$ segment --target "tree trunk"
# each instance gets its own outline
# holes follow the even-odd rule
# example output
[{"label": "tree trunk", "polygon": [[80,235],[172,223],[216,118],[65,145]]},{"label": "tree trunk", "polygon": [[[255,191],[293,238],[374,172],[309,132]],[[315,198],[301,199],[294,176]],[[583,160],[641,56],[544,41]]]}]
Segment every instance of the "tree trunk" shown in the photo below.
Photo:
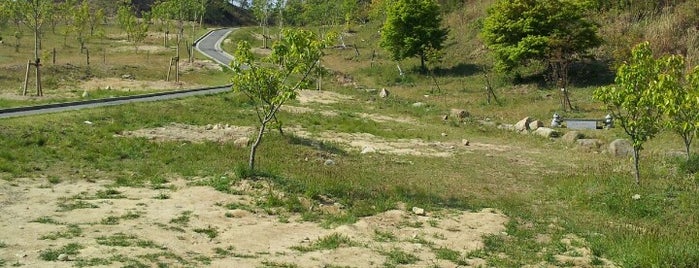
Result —
[{"label": "tree trunk", "polygon": [[254,142],[251,147],[249,161],[249,169],[254,172],[255,166],[255,160],[256,152],[258,147],[261,143],[265,129],[266,129],[267,121],[263,120],[256,138]]},{"label": "tree trunk", "polygon": [[633,150],[634,164],[635,176],[635,180],[636,184],[640,184],[640,178],[639,159],[640,155],[638,154],[640,153],[639,151],[640,149],[634,146]]},{"label": "tree trunk", "polygon": [[687,161],[691,160],[690,159],[691,152],[690,149],[693,137],[691,132],[690,134],[684,135],[683,136],[683,140],[685,145],[686,155]]}]

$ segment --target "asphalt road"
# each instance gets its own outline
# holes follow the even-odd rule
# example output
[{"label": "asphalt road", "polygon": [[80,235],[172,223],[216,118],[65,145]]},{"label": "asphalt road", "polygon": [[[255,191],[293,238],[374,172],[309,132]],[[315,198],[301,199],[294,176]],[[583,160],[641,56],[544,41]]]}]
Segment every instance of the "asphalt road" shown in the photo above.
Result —
[{"label": "asphalt road", "polygon": [[195,47],[198,51],[215,61],[222,65],[229,66],[231,61],[233,57],[229,54],[225,52],[221,49],[221,44],[227,35],[231,33],[235,29],[229,28],[224,28],[211,31],[206,35],[199,39]]},{"label": "asphalt road", "polygon": [[[187,97],[191,96],[215,94],[232,90],[230,84],[214,87],[154,93],[139,95],[71,102],[11,108],[5,109],[0,109],[0,118],[6,118],[59,112],[89,108],[118,105],[137,102],[157,101]],[[199,39],[195,47],[201,53],[222,65],[229,66],[232,56],[221,50],[220,45],[225,38],[234,29],[226,28],[211,31]]]}]

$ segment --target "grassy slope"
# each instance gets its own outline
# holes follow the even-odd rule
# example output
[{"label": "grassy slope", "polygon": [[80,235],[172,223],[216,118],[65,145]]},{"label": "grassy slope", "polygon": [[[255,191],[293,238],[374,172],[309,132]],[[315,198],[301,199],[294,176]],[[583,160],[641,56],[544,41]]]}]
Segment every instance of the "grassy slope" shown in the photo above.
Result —
[{"label": "grassy slope", "polygon": [[[451,108],[466,108],[476,117],[511,123],[525,116],[547,120],[557,108],[555,92],[529,85],[512,85],[495,80],[502,105],[486,105],[483,90],[484,80],[480,66],[488,64],[481,45],[474,41],[476,30],[471,22],[481,16],[487,0],[479,5],[466,10],[463,19],[454,14],[448,16],[453,33],[464,33],[447,52],[443,75],[438,76],[443,92],[435,92],[427,77],[411,71],[405,81],[398,78],[394,62],[388,61],[380,49],[375,68],[368,67],[372,49],[376,48],[376,26],[357,27],[358,34],[345,41],[360,44],[361,62],[349,60],[355,52],[348,50],[332,51],[324,64],[333,69],[353,76],[359,85],[368,88],[388,88],[394,95],[388,100],[375,100],[375,95],[350,87],[344,88],[326,78],[326,89],[355,96],[355,101],[325,107],[342,113],[340,117],[329,118],[314,114],[280,115],[287,125],[302,125],[315,131],[331,129],[346,132],[365,132],[388,138],[416,137],[434,141],[459,141],[464,138],[479,142],[511,146],[519,149],[500,153],[463,153],[450,158],[432,158],[384,155],[365,156],[350,152],[338,152],[333,145],[317,147],[291,137],[282,137],[272,132],[261,148],[259,165],[273,174],[273,178],[289,192],[310,197],[326,194],[339,198],[351,213],[347,219],[325,219],[340,222],[392,207],[398,201],[429,208],[449,206],[464,208],[496,207],[512,217],[506,236],[489,236],[483,251],[471,253],[486,258],[495,267],[512,267],[543,262],[565,266],[551,257],[568,249],[558,239],[572,232],[587,239],[595,255],[611,259],[626,267],[696,267],[699,263],[699,221],[695,212],[699,202],[696,196],[699,181],[695,175],[686,175],[677,169],[678,160],[667,153],[682,150],[681,142],[674,135],[665,134],[650,142],[643,154],[643,185],[637,186],[631,182],[631,161],[569,148],[562,143],[481,127],[471,120],[464,124],[443,123],[439,118]],[[202,125],[212,123],[252,125],[254,121],[248,105],[236,96],[223,95],[157,103],[146,103],[0,121],[0,176],[9,180],[18,177],[59,177],[75,179],[113,179],[117,184],[137,185],[173,176],[203,177],[234,173],[235,167],[246,162],[247,150],[228,144],[209,143],[197,144],[174,142],[152,143],[144,139],[126,139],[113,136],[123,131],[165,125],[174,122]],[[415,117],[421,124],[378,124],[357,118],[351,112],[365,112]],[[577,116],[598,117],[605,113],[589,98],[592,87],[574,89],[573,103],[584,108]],[[609,141],[624,135],[619,129],[609,131],[592,131],[587,135]],[[302,159],[332,156],[338,164],[331,168]],[[410,71],[418,62],[409,60],[401,64]],[[554,238],[542,243],[535,241],[540,234]],[[415,109],[411,104],[419,101],[429,105]],[[633,194],[640,194],[642,199],[632,200]],[[93,125],[82,124],[86,120],[93,121]]]}]

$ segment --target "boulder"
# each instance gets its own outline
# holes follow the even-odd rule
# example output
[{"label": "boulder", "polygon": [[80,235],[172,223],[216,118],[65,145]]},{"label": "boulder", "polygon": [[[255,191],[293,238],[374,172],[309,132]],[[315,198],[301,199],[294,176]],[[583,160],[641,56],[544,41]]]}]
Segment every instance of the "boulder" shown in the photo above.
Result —
[{"label": "boulder", "polygon": [[331,166],[335,165],[335,161],[331,160],[332,159],[328,159],[324,161],[324,165],[327,166]]},{"label": "boulder", "polygon": [[531,123],[531,119],[530,117],[526,117],[514,125],[514,130],[520,132],[528,131],[529,129],[529,124]]},{"label": "boulder", "polygon": [[425,106],[425,103],[421,102],[415,102],[417,103],[413,103],[412,106],[415,107],[421,107]]},{"label": "boulder", "polygon": [[508,130],[510,131],[514,131],[515,129],[514,125],[510,124],[500,124],[499,126],[498,124],[498,129]]},{"label": "boulder", "polygon": [[376,152],[375,148],[374,148],[371,146],[366,146],[362,149],[361,154],[375,153]]},{"label": "boulder", "polygon": [[625,139],[617,139],[610,143],[608,148],[611,155],[617,157],[628,157],[633,155],[633,146],[631,142]]},{"label": "boulder", "polygon": [[418,207],[414,207],[413,206],[412,211],[415,215],[424,216],[426,215],[426,213],[424,209]]},{"label": "boulder", "polygon": [[553,129],[545,127],[541,127],[537,129],[533,132],[536,134],[543,137],[548,138],[558,137],[559,136],[559,132]]},{"label": "boulder", "polygon": [[379,94],[379,97],[382,98],[387,98],[390,94],[390,92],[384,88],[382,88]]},{"label": "boulder", "polygon": [[468,146],[470,145],[470,141],[467,139],[462,139],[462,145],[464,146]]},{"label": "boulder", "polygon": [[544,123],[543,122],[538,120],[534,120],[528,124],[529,128],[529,129],[533,131],[541,127],[544,127]]},{"label": "boulder", "polygon": [[470,116],[470,114],[466,111],[462,109],[451,109],[450,114],[451,117],[459,121],[463,121],[466,118]]},{"label": "boulder", "polygon": [[562,136],[562,140],[567,143],[571,144],[576,143],[577,140],[585,138],[583,137],[585,136],[581,133],[577,131],[570,131],[568,132]]},{"label": "boulder", "polygon": [[602,147],[604,143],[601,140],[597,139],[578,139],[574,142],[577,144],[578,148],[589,151],[596,152],[600,152]]}]

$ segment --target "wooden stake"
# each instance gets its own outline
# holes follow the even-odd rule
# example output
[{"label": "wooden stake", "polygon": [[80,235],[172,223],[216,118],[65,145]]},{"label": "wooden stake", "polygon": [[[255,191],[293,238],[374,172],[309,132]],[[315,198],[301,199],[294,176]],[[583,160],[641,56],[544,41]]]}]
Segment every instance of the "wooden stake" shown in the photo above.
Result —
[{"label": "wooden stake", "polygon": [[86,54],[86,60],[87,66],[90,66],[90,56],[89,49],[87,48],[85,48]]},{"label": "wooden stake", "polygon": [[43,96],[43,92],[41,82],[41,75],[40,68],[41,64],[40,63],[40,59],[37,58],[36,61],[35,65],[36,69],[36,73],[37,93],[38,96]]},{"label": "wooden stake", "polygon": [[23,94],[21,95],[26,96],[27,94],[28,80],[30,68],[31,64],[32,64],[31,61],[28,61],[26,70],[24,83],[23,90]]},{"label": "wooden stake", "polygon": [[57,49],[53,48],[52,53],[52,64],[54,64],[55,66],[56,62],[56,50]]},{"label": "wooden stake", "polygon": [[166,81],[170,82],[170,78],[172,67],[173,62],[174,58],[171,58],[170,61],[167,74]]}]

